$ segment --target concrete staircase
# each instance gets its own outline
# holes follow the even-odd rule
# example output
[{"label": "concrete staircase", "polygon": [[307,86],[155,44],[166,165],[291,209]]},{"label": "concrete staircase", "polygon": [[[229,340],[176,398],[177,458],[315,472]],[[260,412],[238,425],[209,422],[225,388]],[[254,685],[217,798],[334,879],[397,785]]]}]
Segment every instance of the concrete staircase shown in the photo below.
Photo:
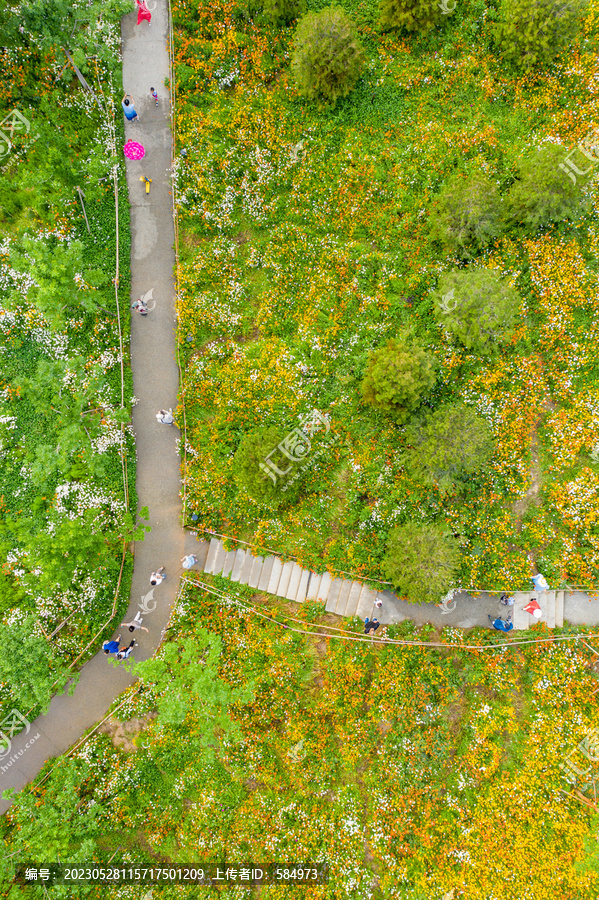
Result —
[{"label": "concrete staircase", "polygon": [[[526,630],[538,622],[545,622],[549,628],[563,627],[564,621],[564,611],[565,591],[544,591],[540,593],[534,592],[523,592],[514,594],[515,600],[513,611],[513,618],[514,630]],[[541,618],[536,619],[529,613],[523,611],[523,607],[527,605],[531,599],[536,599],[541,607],[543,614]]]},{"label": "concrete staircase", "polygon": [[276,556],[254,556],[250,550],[239,549],[227,551],[220,540],[212,538],[209,543],[200,543],[193,551],[198,558],[198,567],[208,574],[226,576],[233,582],[247,585],[257,590],[300,603],[310,599],[325,602],[327,611],[346,618],[356,615],[363,619],[375,616],[384,622],[384,615],[378,615],[374,604],[377,599],[385,600],[386,592],[373,590],[359,581],[336,578],[325,572],[321,574],[314,573],[290,561],[284,563]]}]

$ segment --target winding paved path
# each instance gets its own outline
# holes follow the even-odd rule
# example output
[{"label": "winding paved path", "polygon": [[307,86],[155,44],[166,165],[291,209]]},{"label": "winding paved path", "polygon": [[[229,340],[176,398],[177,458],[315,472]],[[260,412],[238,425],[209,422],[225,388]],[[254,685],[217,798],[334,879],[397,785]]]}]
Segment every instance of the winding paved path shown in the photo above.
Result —
[{"label": "winding paved path", "polygon": [[[178,370],[176,362],[176,316],[174,296],[174,234],[170,188],[171,158],[170,103],[164,83],[170,72],[167,48],[168,10],[158,3],[149,29],[145,23],[137,27],[135,12],[123,18],[123,87],[134,96],[142,122],[126,124],[126,136],[140,140],[147,150],[144,160],[126,164],[131,211],[132,243],[131,257],[132,297],[137,297],[152,289],[157,307],[145,318],[135,315],[132,323],[131,354],[135,395],[139,401],[132,412],[137,451],[137,488],[140,507],[149,506],[152,530],[144,542],[136,544],[131,604],[128,615],[132,617],[150,588],[149,574],[160,565],[166,566],[167,580],[154,590],[155,610],[143,617],[149,633],[142,633],[134,657],[140,661],[151,656],[159,645],[178,591],[181,557],[191,551],[199,555],[199,568],[232,576],[234,580],[300,603],[311,596],[325,599],[329,613],[370,615],[377,595],[384,601],[378,616],[382,623],[410,620],[465,628],[488,624],[487,613],[498,615],[506,611],[489,595],[475,598],[463,593],[455,597],[447,612],[432,604],[414,605],[401,601],[388,590],[377,594],[357,582],[307,572],[293,563],[282,564],[275,557],[257,558],[244,551],[225,551],[219,541],[201,542],[181,528],[180,471],[176,429],[158,424],[154,415],[159,408],[176,408],[178,390]],[[111,704],[133,680],[122,666],[112,665],[101,652],[83,666],[74,694],[54,697],[48,712],[12,739],[11,754],[0,760],[0,791],[22,788],[35,777],[47,760],[65,752],[91,727],[103,718]],[[583,593],[567,593],[560,598],[560,613],[554,606],[553,625],[562,615],[573,624],[599,624],[599,606]],[[143,175],[153,178],[149,196],[139,179]],[[159,90],[158,109],[149,95],[150,86]],[[0,814],[6,811],[11,801],[0,799]],[[519,627],[528,625],[525,613]]]}]

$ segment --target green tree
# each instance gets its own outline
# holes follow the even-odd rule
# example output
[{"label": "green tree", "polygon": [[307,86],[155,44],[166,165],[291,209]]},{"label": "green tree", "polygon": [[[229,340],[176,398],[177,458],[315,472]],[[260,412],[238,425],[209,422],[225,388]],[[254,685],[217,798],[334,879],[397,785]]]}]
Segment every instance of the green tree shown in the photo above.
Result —
[{"label": "green tree", "polygon": [[581,188],[583,183],[578,177],[574,182],[560,165],[564,165],[564,160],[567,154],[563,147],[553,144],[547,144],[523,157],[517,164],[517,179],[512,186],[507,197],[507,216],[510,224],[523,226],[529,232],[535,231],[540,227],[574,217],[579,212],[582,202]]},{"label": "green tree", "polygon": [[549,64],[561,50],[566,48],[575,38],[580,28],[581,21],[588,4],[588,0],[501,0],[499,8],[499,20],[495,28],[495,40],[503,56],[520,69],[528,69]]},{"label": "green tree", "polygon": [[301,478],[291,481],[299,472],[300,467],[281,452],[278,448],[284,436],[278,426],[269,426],[247,434],[242,440],[234,459],[234,477],[239,488],[244,489],[260,506],[279,505],[283,500],[292,501],[297,498],[301,485]]},{"label": "green tree", "polygon": [[482,175],[466,176],[458,173],[448,180],[438,196],[430,215],[430,233],[433,240],[438,240],[447,250],[466,256],[482,248],[498,237],[502,230],[502,211],[501,202],[496,185]]},{"label": "green tree", "polygon": [[480,351],[509,340],[514,331],[518,309],[518,294],[500,275],[487,269],[475,270],[457,270],[444,274],[439,281],[439,287],[434,299],[437,320],[441,326],[455,336],[466,348]]},{"label": "green tree", "polygon": [[451,492],[456,486],[463,487],[470,478],[488,467],[493,452],[493,441],[488,423],[470,407],[460,402],[443,406],[421,422],[411,424],[407,430],[406,439],[410,447],[406,455],[410,470],[438,488],[441,493]]},{"label": "green tree", "polygon": [[370,353],[367,367],[361,388],[364,401],[378,409],[389,414],[399,423],[406,421],[412,411],[419,406],[422,396],[431,389],[435,382],[436,361],[434,357],[423,349],[407,335],[390,340],[382,347]]},{"label": "green tree", "polygon": [[0,654],[0,681],[6,683],[11,691],[15,704],[23,714],[39,704],[45,713],[48,708],[53,694],[62,691],[72,675],[55,653],[52,644],[35,631],[35,620],[33,616],[27,616],[20,621],[2,627],[2,654]]},{"label": "green tree", "polygon": [[393,529],[389,536],[382,564],[382,569],[385,576],[394,586],[401,596],[405,596],[412,602],[438,602],[451,586],[455,577],[459,559],[459,549],[456,541],[443,525],[425,525],[408,523]]},{"label": "green tree", "polygon": [[354,87],[364,65],[365,55],[354,27],[344,10],[338,7],[329,7],[317,12],[312,12],[302,18],[298,24],[294,39],[291,63],[291,69],[300,95],[320,101],[333,102],[348,95]]},{"label": "green tree", "polygon": [[287,24],[303,15],[305,8],[305,0],[264,0],[263,4],[265,17],[274,24],[283,23]]},{"label": "green tree", "polygon": [[242,736],[239,727],[230,716],[229,709],[234,703],[249,703],[253,694],[253,683],[246,681],[242,687],[233,687],[219,677],[219,664],[222,648],[220,637],[198,626],[192,637],[186,639],[182,648],[175,642],[166,643],[158,657],[133,665],[142,682],[152,688],[157,698],[158,718],[160,723],[169,726],[182,726],[190,715],[193,719],[193,732],[199,742],[204,760],[212,760],[214,749],[225,735],[228,740],[237,740]]},{"label": "green tree", "polygon": [[426,32],[441,21],[442,15],[438,0],[380,0],[380,25],[383,30],[402,29],[408,31]]}]

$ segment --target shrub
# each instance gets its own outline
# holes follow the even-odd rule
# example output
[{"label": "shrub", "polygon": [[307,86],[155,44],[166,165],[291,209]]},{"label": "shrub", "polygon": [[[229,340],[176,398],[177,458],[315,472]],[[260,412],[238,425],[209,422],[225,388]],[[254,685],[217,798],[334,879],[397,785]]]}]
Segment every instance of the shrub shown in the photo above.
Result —
[{"label": "shrub", "polygon": [[501,201],[496,186],[484,176],[480,175],[467,176],[456,174],[446,184],[439,195],[430,217],[430,232],[433,239],[441,242],[447,250],[469,256],[471,250],[479,250],[497,237],[502,229]]},{"label": "shrub", "polygon": [[529,69],[550,63],[561,49],[565,48],[573,39],[579,29],[580,21],[587,4],[586,0],[514,0],[502,0],[499,10],[499,21],[495,30],[495,40],[504,57],[520,69]]},{"label": "shrub", "polygon": [[305,0],[264,0],[264,17],[274,24],[281,23],[288,23],[299,17],[304,13],[305,7]]},{"label": "shrub", "polygon": [[383,30],[400,29],[408,31],[416,31],[425,32],[441,21],[441,12],[438,0],[381,0],[380,7],[380,25]]},{"label": "shrub", "polygon": [[387,543],[386,554],[382,562],[382,568],[386,578],[391,581],[398,592],[413,602],[438,602],[451,586],[456,573],[459,557],[459,548],[454,538],[447,534],[445,526],[440,525],[424,525],[408,523],[392,530]]},{"label": "shrub", "polygon": [[398,422],[406,421],[412,411],[417,408],[424,393],[431,389],[435,381],[435,369],[436,365],[434,357],[404,335],[403,337],[389,340],[386,345],[370,353],[368,365],[361,387],[364,400],[378,409],[391,415]]},{"label": "shrub", "polygon": [[561,146],[551,144],[531,152],[518,162],[518,178],[511,188],[507,199],[508,207],[507,215],[509,223],[522,225],[527,231],[533,231],[552,222],[558,222],[575,215],[581,205],[582,198],[580,181],[572,181],[561,167],[567,154]]},{"label": "shrub", "polygon": [[487,422],[470,407],[460,402],[441,407],[421,422],[410,425],[407,431],[407,440],[411,447],[407,454],[409,468],[444,493],[450,491],[457,485],[463,486],[468,478],[488,467],[493,448],[492,436]]},{"label": "shrub", "polygon": [[466,348],[480,350],[487,348],[494,343],[500,343],[509,339],[513,333],[517,316],[518,296],[515,290],[509,286],[501,276],[488,270],[469,271],[457,270],[442,276],[434,299],[436,315],[440,324],[460,341]]},{"label": "shrub", "polygon": [[[283,438],[280,429],[274,425],[250,433],[245,436],[236,454],[234,462],[235,478],[238,487],[244,489],[260,506],[279,505],[283,499],[292,500],[298,496],[300,484],[300,479],[293,482],[291,480],[297,472],[292,461],[277,449]],[[269,462],[276,467],[274,472]]]},{"label": "shrub", "polygon": [[294,40],[291,67],[300,95],[326,101],[335,101],[339,98],[347,96],[353,88],[363,68],[365,56],[352,23],[341,8],[329,7],[317,13],[310,13],[302,18],[298,24]]}]

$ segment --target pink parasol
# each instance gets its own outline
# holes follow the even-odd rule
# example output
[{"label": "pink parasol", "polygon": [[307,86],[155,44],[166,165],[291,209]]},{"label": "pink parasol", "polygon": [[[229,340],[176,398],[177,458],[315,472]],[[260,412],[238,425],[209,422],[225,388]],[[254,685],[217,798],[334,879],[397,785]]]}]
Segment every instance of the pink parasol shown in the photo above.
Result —
[{"label": "pink parasol", "polygon": [[131,160],[139,160],[145,156],[145,150],[142,144],[135,141],[128,140],[123,148],[124,155]]}]

